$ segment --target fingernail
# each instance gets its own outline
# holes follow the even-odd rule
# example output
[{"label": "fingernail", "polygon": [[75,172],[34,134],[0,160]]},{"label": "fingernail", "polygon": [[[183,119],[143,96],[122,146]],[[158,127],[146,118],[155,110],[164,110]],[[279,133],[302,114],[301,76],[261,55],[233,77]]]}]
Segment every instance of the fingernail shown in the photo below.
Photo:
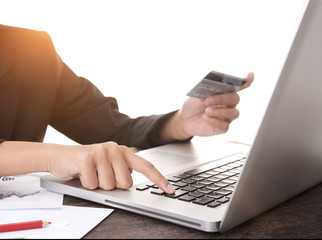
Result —
[{"label": "fingernail", "polygon": [[174,193],[175,191],[175,190],[171,184],[168,184],[167,187],[167,191],[168,189],[169,193]]}]

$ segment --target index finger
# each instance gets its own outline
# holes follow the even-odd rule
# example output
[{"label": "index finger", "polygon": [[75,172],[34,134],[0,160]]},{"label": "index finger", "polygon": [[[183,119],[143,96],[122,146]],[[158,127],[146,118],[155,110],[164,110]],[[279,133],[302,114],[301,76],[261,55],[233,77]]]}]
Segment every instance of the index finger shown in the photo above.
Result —
[{"label": "index finger", "polygon": [[237,91],[240,91],[244,89],[249,87],[252,83],[254,80],[254,74],[253,72],[249,72],[246,78],[247,80],[247,82]]},{"label": "index finger", "polygon": [[135,154],[127,148],[123,148],[123,152],[126,162],[127,160],[128,167],[133,169],[143,174],[150,180],[156,184],[161,190],[167,193],[171,194],[175,193],[175,191],[173,187],[167,179],[155,168],[153,164],[139,156]]}]

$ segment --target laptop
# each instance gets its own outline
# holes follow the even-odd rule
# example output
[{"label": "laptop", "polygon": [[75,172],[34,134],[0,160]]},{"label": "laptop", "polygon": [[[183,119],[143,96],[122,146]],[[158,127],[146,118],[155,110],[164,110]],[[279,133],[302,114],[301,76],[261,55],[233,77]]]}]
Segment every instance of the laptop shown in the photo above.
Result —
[{"label": "laptop", "polygon": [[79,179],[62,179],[49,174],[41,178],[41,187],[52,191],[69,195],[171,222],[177,224],[196,229],[209,232],[225,232],[304,191],[320,183],[322,178],[322,73],[322,1],[311,0],[307,4],[293,42],[259,129],[251,146],[237,143],[220,141],[217,137],[203,138],[194,138],[190,143],[180,144],[170,144],[141,151],[137,154],[152,162],[172,183],[177,189],[175,195],[166,195],[144,176],[136,172],[132,174],[134,186],[127,190],[116,189],[111,191],[105,191],[101,189],[89,190],[82,187]]}]

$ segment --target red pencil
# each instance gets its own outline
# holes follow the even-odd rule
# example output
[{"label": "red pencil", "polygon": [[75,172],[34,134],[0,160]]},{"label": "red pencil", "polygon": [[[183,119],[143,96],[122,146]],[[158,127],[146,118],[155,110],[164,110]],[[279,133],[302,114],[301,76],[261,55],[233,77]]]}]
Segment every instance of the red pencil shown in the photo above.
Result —
[{"label": "red pencil", "polygon": [[5,232],[22,230],[33,229],[46,227],[48,225],[52,223],[50,222],[41,220],[38,220],[34,221],[23,222],[4,224],[0,224],[0,232]]}]

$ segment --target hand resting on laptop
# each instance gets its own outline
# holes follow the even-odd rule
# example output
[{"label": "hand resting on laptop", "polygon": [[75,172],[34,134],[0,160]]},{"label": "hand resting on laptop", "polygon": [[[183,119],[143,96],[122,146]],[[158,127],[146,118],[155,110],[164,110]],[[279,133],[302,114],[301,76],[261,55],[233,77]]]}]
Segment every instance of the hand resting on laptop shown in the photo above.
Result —
[{"label": "hand resting on laptop", "polygon": [[79,177],[83,186],[90,189],[102,188],[106,190],[110,190],[115,188],[126,189],[132,186],[131,170],[133,169],[144,174],[166,192],[170,193],[175,192],[171,185],[152,164],[134,153],[128,148],[124,146],[120,146],[113,142],[108,142],[100,144],[69,146],[54,144],[19,142],[8,141],[1,144],[0,151],[1,160],[0,163],[0,176],[24,174],[32,172],[49,172],[59,177],[65,178],[72,177]]}]

